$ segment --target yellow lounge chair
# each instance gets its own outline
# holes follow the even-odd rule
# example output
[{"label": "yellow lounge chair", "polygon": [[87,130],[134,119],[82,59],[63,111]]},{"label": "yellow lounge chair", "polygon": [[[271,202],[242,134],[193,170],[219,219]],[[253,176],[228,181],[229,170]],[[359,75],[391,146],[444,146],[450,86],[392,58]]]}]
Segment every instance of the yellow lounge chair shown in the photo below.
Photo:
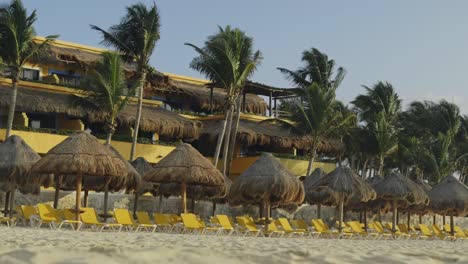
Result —
[{"label": "yellow lounge chair", "polygon": [[[458,226],[454,225],[454,237],[457,238],[464,239],[468,239],[468,235]],[[451,234],[451,231],[450,224],[446,224],[445,226],[444,224],[444,230],[449,234]]]},{"label": "yellow lounge chair", "polygon": [[439,226],[435,224],[434,224],[430,227],[432,227],[433,234],[439,238],[440,239],[445,240],[447,239],[454,240],[457,238],[454,236],[450,235],[450,233],[445,233],[441,230]]},{"label": "yellow lounge chair", "polygon": [[[38,204],[37,207],[39,215],[39,220],[36,226],[36,228],[40,228],[43,224],[48,224],[51,229],[56,229],[60,230],[63,225],[68,225],[74,230],[78,231],[81,227],[82,223],[81,221],[71,220],[62,220],[58,211],[51,207],[50,205],[46,204]],[[76,230],[74,225],[78,225],[77,226]]]},{"label": "yellow lounge chair", "polygon": [[174,224],[172,218],[169,214],[163,214],[155,213],[154,216],[154,221],[157,226],[163,231],[167,231],[172,232],[177,226],[177,224]]},{"label": "yellow lounge chair", "polygon": [[245,236],[250,233],[251,233],[256,236],[262,234],[260,229],[258,229],[254,222],[244,217],[236,217],[237,223],[238,223],[241,230],[244,234],[244,236]]},{"label": "yellow lounge chair", "polygon": [[287,234],[290,236],[296,235],[300,236],[309,235],[308,231],[305,229],[295,229],[290,225],[289,221],[285,218],[279,218],[277,221],[277,222],[282,228],[285,232]]},{"label": "yellow lounge chair", "polygon": [[421,232],[422,236],[419,237],[427,239],[429,238],[433,239],[438,238],[444,241],[445,237],[440,237],[434,234],[427,225],[423,224],[420,224],[418,225]]},{"label": "yellow lounge chair", "polygon": [[274,236],[278,237],[282,237],[286,235],[286,232],[282,230],[279,230],[276,224],[276,220],[275,222],[272,218],[270,221],[272,221],[267,225],[267,229],[263,231],[264,235],[268,237],[274,237]]},{"label": "yellow lounge chair", "polygon": [[39,217],[37,209],[33,206],[29,206],[23,205],[21,207],[20,205],[21,216],[22,222],[23,220],[23,225],[25,226],[29,224],[31,227],[35,226],[34,223],[34,221],[39,221]]},{"label": "yellow lounge chair", "polygon": [[122,225],[125,229],[129,231],[133,231],[137,232],[143,230],[154,232],[156,231],[157,225],[150,224],[136,223],[133,219],[130,213],[127,209],[114,209],[114,217],[117,223]]},{"label": "yellow lounge chair", "polygon": [[306,224],[306,222],[302,219],[295,219],[290,221],[292,226],[297,229],[302,229],[306,230],[311,231],[312,228]]},{"label": "yellow lounge chair", "polygon": [[138,211],[140,212],[136,212],[137,219],[139,224],[142,224],[148,226],[148,227],[152,226],[156,227],[155,228],[153,232],[157,229],[157,224],[153,224],[150,219],[150,217],[148,213],[143,211]]},{"label": "yellow lounge chair", "polygon": [[374,230],[378,233],[379,233],[381,238],[384,238],[384,240],[391,238],[394,238],[394,234],[391,232],[386,232],[383,226],[380,222],[374,221],[372,224]]},{"label": "yellow lounge chair", "polygon": [[365,240],[371,237],[375,238],[373,239],[377,239],[380,237],[380,233],[371,232],[367,232],[363,229],[362,228],[360,223],[355,221],[346,222],[348,223],[346,224],[351,228],[352,232],[363,238]]},{"label": "yellow lounge chair", "polygon": [[220,225],[222,230],[227,232],[228,236],[232,235],[234,233],[238,233],[238,232],[231,223],[226,215],[217,215],[212,219],[216,220],[213,222],[217,222]]},{"label": "yellow lounge chair", "polygon": [[316,231],[320,233],[319,235],[322,235],[327,236],[331,238],[333,237],[340,238],[352,238],[354,234],[347,232],[344,230],[340,233],[339,231],[335,230],[330,230],[327,224],[321,219],[312,219],[311,221]]},{"label": "yellow lounge chair", "polygon": [[398,224],[398,230],[400,230],[395,233],[396,236],[406,237],[409,239],[413,238],[415,239],[419,238],[419,235],[418,235],[413,227],[408,228],[407,224]]},{"label": "yellow lounge chair", "polygon": [[81,210],[83,211],[80,215],[81,220],[85,226],[90,226],[92,230],[98,231],[101,232],[105,229],[107,229],[120,232],[121,231],[123,227],[121,224],[109,223],[103,223],[98,221],[96,210],[95,212],[94,208],[90,208],[82,207]]},{"label": "yellow lounge chair", "polygon": [[191,233],[195,234],[197,233],[201,235],[202,235],[208,232],[214,232],[216,236],[217,235],[222,231],[220,228],[212,227],[208,227],[204,226],[204,223],[202,224],[195,214],[188,213],[186,214],[182,213],[181,216],[183,225],[183,229],[182,232],[185,233]]}]

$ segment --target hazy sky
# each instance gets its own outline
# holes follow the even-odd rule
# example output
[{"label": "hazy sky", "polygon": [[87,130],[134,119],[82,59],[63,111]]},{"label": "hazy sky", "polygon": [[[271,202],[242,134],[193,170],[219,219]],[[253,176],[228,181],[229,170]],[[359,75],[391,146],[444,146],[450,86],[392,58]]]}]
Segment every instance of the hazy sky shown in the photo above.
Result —
[{"label": "hazy sky", "polygon": [[[338,92],[338,99],[348,102],[363,90],[360,85],[370,85],[380,80],[391,82],[407,105],[411,100],[424,99],[438,100],[443,98],[460,105],[464,113],[468,113],[468,17],[468,1],[403,0],[379,1],[369,0],[337,1],[325,0],[321,1],[303,0],[288,1],[284,0],[238,0],[234,1],[206,0],[191,1],[161,0],[157,2],[161,17],[161,37],[151,61],[158,70],[197,77],[202,77],[188,66],[196,52],[182,44],[187,41],[201,46],[207,36],[216,32],[218,26],[230,25],[238,27],[254,38],[256,48],[263,52],[264,60],[252,80],[280,87],[290,86],[287,80],[275,69],[280,66],[295,70],[300,64],[300,58],[303,50],[315,47],[326,53],[347,70],[348,74]],[[125,12],[125,7],[136,2],[128,0],[40,0],[22,0],[29,10],[37,9],[39,18],[36,27],[38,35],[61,34],[60,39],[94,46],[99,45],[100,36],[89,28],[90,23],[106,28],[118,22]],[[142,1],[149,4],[153,1]],[[2,4],[8,1],[0,0]]]}]

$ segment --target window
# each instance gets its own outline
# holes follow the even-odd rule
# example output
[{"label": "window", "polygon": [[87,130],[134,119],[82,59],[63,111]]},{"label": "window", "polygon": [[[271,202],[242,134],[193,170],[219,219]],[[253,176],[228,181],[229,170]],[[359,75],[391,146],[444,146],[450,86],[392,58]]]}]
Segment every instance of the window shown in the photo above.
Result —
[{"label": "window", "polygon": [[21,75],[21,79],[28,80],[39,80],[39,71],[40,70],[30,69],[24,68]]}]

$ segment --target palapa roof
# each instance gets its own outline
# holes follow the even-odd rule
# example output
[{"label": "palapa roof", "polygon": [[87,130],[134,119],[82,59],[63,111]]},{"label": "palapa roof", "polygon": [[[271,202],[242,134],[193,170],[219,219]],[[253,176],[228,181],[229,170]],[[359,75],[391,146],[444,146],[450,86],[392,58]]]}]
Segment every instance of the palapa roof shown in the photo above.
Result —
[{"label": "palapa roof", "polygon": [[[429,211],[429,206],[430,202],[429,200],[429,204],[417,204],[408,206],[408,208],[406,208],[406,211],[417,213],[425,214],[426,213]],[[424,190],[430,201],[429,192],[432,188],[428,183],[420,178],[417,178],[414,182],[421,188]]]},{"label": "palapa roof", "polygon": [[452,175],[446,177],[438,184],[434,186],[429,192],[429,196],[431,200],[429,207],[435,212],[441,214],[448,215],[452,214],[460,216],[465,216],[468,212],[468,190],[467,186],[462,183]]},{"label": "palapa roof", "polygon": [[395,200],[399,201],[399,206],[406,206],[414,204],[429,204],[429,198],[423,188],[418,185],[409,179],[396,172],[394,172],[375,184],[373,186],[377,194],[377,200],[391,201]]},{"label": "palapa roof", "polygon": [[324,191],[317,191],[313,190],[319,185],[321,179],[326,176],[326,173],[321,168],[317,168],[308,176],[306,176],[303,182],[304,187],[305,191],[305,199],[308,203],[312,205],[317,204],[322,204],[327,202],[330,198],[330,194]]},{"label": "palapa roof", "polygon": [[3,143],[0,143],[0,189],[4,191],[10,191],[19,188],[24,191],[34,193],[38,193],[39,187],[41,185],[48,185],[50,178],[47,174],[38,174],[30,172],[31,167],[42,158],[26,143],[22,139],[22,138],[16,135],[12,135],[6,139]]},{"label": "palapa roof", "polygon": [[376,194],[373,188],[365,181],[350,169],[349,167],[339,166],[334,170],[324,177],[323,176],[314,191],[322,191],[326,192],[330,195],[331,199],[324,204],[330,204],[338,205],[342,197],[345,205],[352,199],[355,199],[356,201],[365,202],[375,199]]},{"label": "palapa roof", "polygon": [[[78,104],[78,97],[70,94],[34,89],[18,88],[16,111],[31,112],[65,114],[74,117],[83,118],[87,118],[92,122],[99,122],[104,120],[104,114],[89,106],[85,106]],[[163,136],[169,136],[175,138],[192,139],[197,138],[199,134],[201,123],[189,120],[177,114],[156,106],[150,106],[144,105],[142,109],[142,117],[140,123],[141,129],[145,131],[151,131]],[[135,118],[136,110],[136,106],[129,104],[122,111],[117,118],[118,123],[128,125],[133,125]],[[11,88],[5,87],[0,87],[0,107],[8,107],[10,103]]]},{"label": "palapa roof", "polygon": [[157,194],[159,185],[158,183],[154,183],[146,181],[144,177],[149,171],[153,170],[153,166],[145,159],[142,157],[138,157],[138,158],[132,161],[131,163],[134,168],[138,171],[141,176],[142,174],[142,180],[140,185],[137,191],[139,194],[143,194],[147,192],[149,192],[155,195]]},{"label": "palapa roof", "polygon": [[301,181],[296,177],[270,153],[262,153],[259,159],[254,163],[235,180],[232,185],[228,195],[228,200],[231,205],[249,205],[262,203],[268,201],[272,207],[285,204],[299,204],[303,202],[304,198],[304,187]]},{"label": "palapa roof", "polygon": [[128,169],[125,163],[118,155],[102,144],[93,136],[89,132],[79,131],[69,136],[63,141],[47,152],[47,154],[33,166],[32,171],[40,173],[51,173],[55,175],[60,175],[67,177],[72,175],[77,176],[82,175],[92,177],[113,177],[125,181],[128,173]]},{"label": "palapa roof", "polygon": [[[311,147],[312,139],[309,137],[303,136],[296,132],[292,127],[288,127],[282,124],[271,122],[257,122],[245,120],[240,120],[237,141],[246,146],[253,146],[257,145],[262,146],[268,146],[282,148],[294,148],[307,150]],[[203,129],[200,135],[201,140],[205,140],[209,142],[216,142],[218,135],[222,128],[222,121],[205,121],[203,125]],[[320,141],[318,152],[330,155],[338,154],[344,152],[344,144],[335,139],[326,139]]]},{"label": "palapa roof", "polygon": [[144,179],[147,181],[157,183],[180,183],[184,182],[188,185],[198,185],[218,187],[222,189],[226,188],[224,178],[220,171],[215,168],[212,163],[194,148],[190,145],[185,143],[181,143],[170,153],[156,164],[153,170],[145,174]]}]

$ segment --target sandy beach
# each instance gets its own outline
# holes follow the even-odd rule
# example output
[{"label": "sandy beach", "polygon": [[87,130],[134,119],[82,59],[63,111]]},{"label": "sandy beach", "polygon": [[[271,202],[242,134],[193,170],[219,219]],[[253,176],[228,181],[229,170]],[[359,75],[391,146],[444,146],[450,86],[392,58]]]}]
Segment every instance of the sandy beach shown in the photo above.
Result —
[{"label": "sandy beach", "polygon": [[68,231],[53,231],[46,229],[35,229],[19,227],[11,228],[2,227],[0,230],[3,240],[0,246],[0,264],[51,263],[174,263],[326,263],[361,263],[365,262],[388,263],[468,263],[468,242],[464,241],[453,242],[445,241],[384,241],[320,239],[231,237],[198,236],[161,233],[99,233],[84,231],[80,232]]}]

